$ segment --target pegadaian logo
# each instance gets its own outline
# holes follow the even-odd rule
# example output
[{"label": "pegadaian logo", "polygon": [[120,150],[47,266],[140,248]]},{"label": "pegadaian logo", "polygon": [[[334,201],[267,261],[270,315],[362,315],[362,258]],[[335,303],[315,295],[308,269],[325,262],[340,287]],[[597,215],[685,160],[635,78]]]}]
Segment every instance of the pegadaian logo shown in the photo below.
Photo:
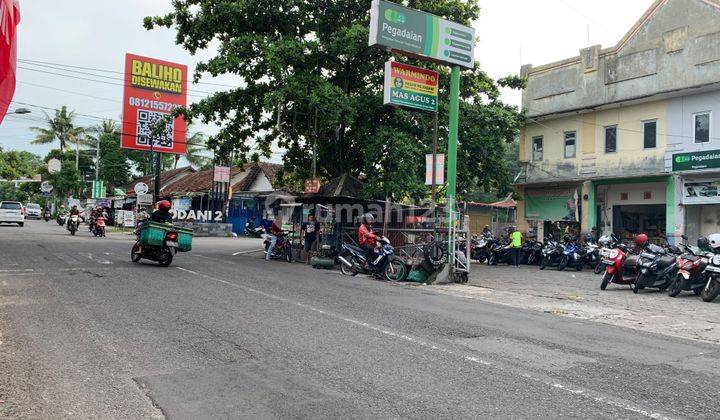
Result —
[{"label": "pegadaian logo", "polygon": [[401,25],[405,24],[406,20],[405,16],[402,12],[395,10],[391,9],[387,9],[384,14],[385,18],[387,21],[395,23]]},{"label": "pegadaian logo", "polygon": [[691,161],[691,158],[688,156],[678,156],[675,158],[675,162],[678,163],[686,163]]}]

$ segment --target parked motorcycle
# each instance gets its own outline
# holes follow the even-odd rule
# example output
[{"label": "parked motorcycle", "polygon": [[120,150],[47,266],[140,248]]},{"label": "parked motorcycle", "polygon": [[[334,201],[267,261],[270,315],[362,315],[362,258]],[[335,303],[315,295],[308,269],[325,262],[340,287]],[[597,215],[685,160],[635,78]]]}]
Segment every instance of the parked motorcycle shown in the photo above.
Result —
[{"label": "parked motorcycle", "polygon": [[488,259],[489,253],[489,244],[491,244],[494,239],[490,236],[483,235],[477,239],[473,239],[471,242],[471,259],[477,260],[480,263],[484,263]]},{"label": "parked motorcycle", "polygon": [[542,256],[540,264],[540,270],[544,270],[546,267],[558,266],[560,261],[564,254],[565,249],[564,245],[554,240],[552,237],[548,236],[544,242],[544,246],[541,252]]},{"label": "parked motorcycle", "polygon": [[530,265],[538,265],[542,259],[542,255],[543,243],[534,239],[530,239],[524,243],[521,249],[520,263]]},{"label": "parked motorcycle", "polygon": [[73,237],[76,233],[79,227],[80,220],[78,215],[71,215],[67,220],[66,225],[67,223],[67,230],[70,231],[70,232]]},{"label": "parked motorcycle", "polygon": [[720,294],[720,234],[713,234],[708,236],[708,243],[714,254],[710,260],[710,264],[706,267],[705,271],[706,283],[700,293],[701,298],[706,302],[713,302]]},{"label": "parked motorcycle", "polygon": [[254,238],[261,238],[265,232],[264,227],[260,226],[255,227],[252,221],[253,220],[248,220],[245,225],[245,232],[246,236]]},{"label": "parked motorcycle", "polygon": [[612,234],[601,236],[598,242],[599,247],[598,256],[598,262],[594,270],[595,274],[599,274],[605,271],[606,266],[603,262],[603,259],[607,258],[608,254],[617,247],[620,242],[616,236]]},{"label": "parked motorcycle", "polygon": [[604,253],[602,262],[605,267],[605,272],[602,278],[600,289],[604,291],[611,282],[619,285],[633,285],[640,273],[638,262],[638,256],[629,254],[628,247],[624,244],[619,242],[615,244],[615,248]]},{"label": "parked motorcycle", "polygon": [[511,244],[505,240],[500,240],[495,237],[489,246],[489,254],[487,259],[488,265],[495,265],[504,263],[511,264],[512,260],[512,255]]},{"label": "parked motorcycle", "polygon": [[637,293],[641,290],[648,287],[653,288],[657,288],[660,292],[664,292],[675,278],[677,271],[676,257],[664,248],[654,244],[648,244],[640,254],[638,260],[639,269],[640,273],[637,277],[633,286],[633,292]]},{"label": "parked motorcycle", "polygon": [[558,271],[562,271],[568,267],[574,267],[577,271],[581,271],[583,264],[583,260],[580,254],[580,247],[577,241],[569,237],[565,245],[562,255],[558,263]]},{"label": "parked motorcycle", "polygon": [[271,239],[269,236],[265,236],[264,245],[265,254],[270,253],[270,259],[282,259],[288,262],[293,262],[292,249],[292,241],[289,237],[287,232],[282,232],[277,235],[277,240],[273,249],[270,251]]},{"label": "parked motorcycle", "polygon": [[598,243],[587,241],[584,245],[581,253],[583,257],[583,263],[589,267],[594,269],[596,274],[599,274],[602,270],[600,255],[600,246]]},{"label": "parked motorcycle", "polygon": [[357,246],[349,244],[343,244],[341,252],[338,258],[341,264],[341,272],[345,275],[354,276],[360,273],[373,275],[374,277],[381,278],[391,281],[400,281],[404,280],[407,274],[407,269],[404,261],[394,254],[394,249],[390,244],[389,238],[383,237],[378,238],[379,251],[375,253],[372,261],[367,261],[365,250]]},{"label": "parked motorcycle", "polygon": [[698,238],[697,247],[691,246],[687,244],[687,236],[683,235],[682,238],[686,242],[683,246],[687,251],[676,259],[678,270],[668,289],[670,297],[676,297],[683,291],[693,291],[696,295],[700,295],[708,281],[707,276],[716,269],[712,266],[708,266],[712,256],[703,250],[708,248],[708,238]]}]

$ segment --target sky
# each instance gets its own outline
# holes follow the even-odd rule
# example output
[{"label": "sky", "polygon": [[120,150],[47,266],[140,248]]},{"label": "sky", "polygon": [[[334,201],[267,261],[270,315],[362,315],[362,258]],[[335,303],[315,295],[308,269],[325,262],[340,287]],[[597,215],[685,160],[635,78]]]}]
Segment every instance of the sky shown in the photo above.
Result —
[{"label": "sky", "polygon": [[[0,126],[0,146],[4,149],[25,150],[44,155],[56,145],[30,145],[35,135],[28,127],[42,125],[44,114],[65,105],[76,112],[78,125],[93,126],[105,118],[120,120],[122,100],[122,82],[117,80],[124,67],[124,56],[126,52],[187,64],[191,73],[196,63],[212,56],[212,52],[203,52],[194,57],[175,43],[174,31],[169,29],[144,30],[141,23],[145,16],[162,14],[170,10],[170,0],[20,0],[21,12],[18,40],[18,81],[12,109],[22,107],[32,109],[32,115],[8,115]],[[479,41],[476,50],[476,58],[487,73],[495,78],[518,73],[522,64],[539,65],[578,55],[581,48],[597,44],[607,47],[616,44],[654,0],[484,0],[480,0],[481,16],[474,24]],[[213,84],[189,85],[191,102],[221,88]],[[203,78],[202,82],[237,86],[240,80],[231,75],[218,78]],[[520,91],[503,90],[502,100],[519,107],[521,96]],[[77,78],[82,77],[96,79],[78,72],[89,72],[105,75],[103,84]],[[212,134],[216,127],[196,125],[193,129]],[[68,65],[86,68],[68,72],[60,67]],[[282,155],[277,151],[271,160],[278,161]],[[99,72],[85,69],[100,69],[112,72]],[[50,73],[75,75],[70,77]]]}]

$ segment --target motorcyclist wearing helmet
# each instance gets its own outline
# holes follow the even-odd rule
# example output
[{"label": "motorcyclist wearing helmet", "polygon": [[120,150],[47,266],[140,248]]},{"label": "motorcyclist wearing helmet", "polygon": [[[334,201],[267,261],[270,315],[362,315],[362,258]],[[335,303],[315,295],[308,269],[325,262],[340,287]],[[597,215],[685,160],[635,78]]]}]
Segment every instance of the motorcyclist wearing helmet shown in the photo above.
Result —
[{"label": "motorcyclist wearing helmet", "polygon": [[358,244],[365,252],[367,262],[372,261],[377,245],[378,236],[374,232],[372,226],[374,219],[374,215],[367,213],[362,216],[362,223],[358,231]]},{"label": "motorcyclist wearing helmet", "polygon": [[77,206],[78,205],[73,205],[69,213],[71,217],[72,216],[79,216],[80,212]]},{"label": "motorcyclist wearing helmet", "polygon": [[159,223],[172,223],[172,215],[170,212],[172,205],[169,200],[162,200],[157,203],[157,210],[154,211],[151,216],[151,221]]}]

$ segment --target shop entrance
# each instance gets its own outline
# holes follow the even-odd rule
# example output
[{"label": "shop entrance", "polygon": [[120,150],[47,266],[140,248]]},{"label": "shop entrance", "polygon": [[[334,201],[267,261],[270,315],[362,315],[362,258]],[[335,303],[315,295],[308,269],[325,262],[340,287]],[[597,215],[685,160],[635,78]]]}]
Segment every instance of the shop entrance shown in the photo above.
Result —
[{"label": "shop entrance", "polygon": [[652,205],[633,205],[613,206],[613,232],[620,238],[625,241],[633,240],[638,233],[646,233],[654,243],[665,243],[667,239],[665,230],[666,222],[666,206],[661,204],[654,204]]}]

